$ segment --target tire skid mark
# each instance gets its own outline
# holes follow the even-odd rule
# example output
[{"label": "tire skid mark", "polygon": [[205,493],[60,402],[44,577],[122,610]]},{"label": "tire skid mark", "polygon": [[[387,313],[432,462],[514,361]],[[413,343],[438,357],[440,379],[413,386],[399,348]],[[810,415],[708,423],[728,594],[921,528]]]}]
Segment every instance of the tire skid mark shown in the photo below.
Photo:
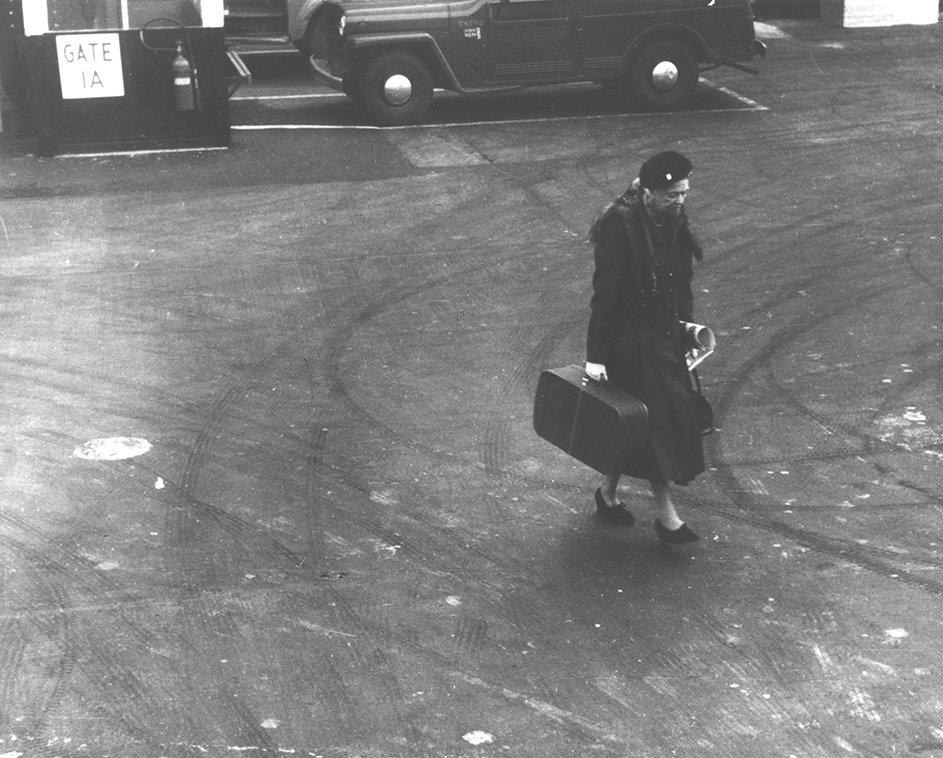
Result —
[{"label": "tire skid mark", "polygon": [[[116,461],[97,461],[92,464],[102,470],[128,475],[148,498],[162,503],[167,509],[167,517],[176,525],[194,514],[206,517],[226,532],[242,542],[253,541],[260,545],[264,554],[278,560],[285,569],[296,569],[303,558],[257,525],[239,518],[222,508],[217,507],[194,496],[162,472],[148,465],[142,457]],[[76,444],[76,439],[57,432],[45,431],[31,434],[34,438],[72,446]],[[46,536],[24,519],[11,516],[0,511],[0,520],[6,520],[44,540]],[[158,476],[163,480],[164,486],[161,490],[154,489],[154,482]],[[178,528],[167,533],[181,533]],[[105,575],[101,575],[102,581],[106,579]]]},{"label": "tire skid mark", "polygon": [[[163,494],[158,497],[171,500],[172,509],[181,514],[197,514],[206,517],[241,542],[253,541],[259,544],[266,556],[276,558],[287,567],[295,568],[299,566],[302,557],[277,539],[268,534],[263,528],[239,518],[222,508],[213,505],[191,495],[183,486],[165,478]],[[142,466],[152,479],[157,473]],[[149,492],[153,491],[152,485],[141,482],[142,486],[147,487]],[[132,467],[141,465],[131,462]]]},{"label": "tire skid mark", "polygon": [[[58,709],[67,696],[67,691],[76,672],[87,672],[94,661],[84,654],[89,643],[88,630],[83,628],[80,636],[72,615],[67,611],[74,606],[65,587],[74,587],[78,577],[82,577],[90,570],[87,562],[68,555],[66,562],[59,562],[50,557],[45,550],[29,546],[12,539],[5,539],[5,548],[18,555],[23,565],[35,569],[31,574],[41,586],[40,595],[52,599],[51,605],[56,610],[44,615],[29,614],[29,622],[50,644],[58,648],[55,664],[43,666],[46,671],[54,671],[52,687],[47,687],[39,702],[30,703],[26,708],[25,737],[18,742],[32,753],[46,754],[49,742],[39,735],[46,733],[48,720],[52,712]],[[105,666],[106,675],[121,676],[131,665],[126,662],[117,667]],[[106,650],[110,641],[110,635],[101,641]],[[58,756],[71,753],[58,749],[52,752]],[[9,723],[8,734],[19,730]],[[3,713],[10,713],[12,709],[4,706]],[[19,615],[16,620],[21,625],[25,623]],[[91,682],[98,682],[97,678],[89,677]],[[5,517],[7,524],[12,520]]]},{"label": "tire skid mark", "polygon": [[[856,294],[839,302],[836,306],[823,313],[801,316],[794,322],[780,329],[757,351],[750,357],[730,376],[723,381],[723,391],[714,403],[718,417],[722,419],[725,411],[757,372],[767,369],[773,357],[781,350],[783,343],[791,342],[806,334],[824,322],[859,305],[863,299],[876,298],[897,287],[882,286],[865,295]],[[759,312],[766,310],[765,305],[755,310]]]},{"label": "tire skid mark", "polygon": [[[729,520],[759,530],[773,533],[823,555],[861,567],[885,578],[900,582],[934,595],[943,595],[943,582],[924,578],[893,562],[901,559],[898,553],[882,548],[862,545],[851,540],[831,537],[774,519],[754,518],[744,514],[753,509],[752,499],[746,496],[738,496],[736,491],[725,488],[725,492],[741,510],[735,511],[713,503],[703,503],[704,508]],[[940,560],[908,556],[908,563],[939,567],[943,564]]]},{"label": "tire skid mark", "polygon": [[[449,283],[451,278],[458,276],[465,278],[470,274],[493,267],[505,261],[519,259],[518,251],[511,251],[497,260],[490,259],[485,263],[465,267],[450,277],[436,276],[424,282],[401,285],[394,283],[389,290],[381,289],[383,296],[368,303],[353,320],[343,325],[326,343],[328,379],[332,393],[344,399],[348,405],[371,424],[412,447],[451,461],[457,460],[455,454],[428,446],[397,431],[383,423],[354,401],[347,390],[340,371],[340,364],[344,347],[360,325],[374,319],[394,306],[433,288]],[[513,369],[511,375],[504,380],[501,395],[505,400],[498,405],[483,435],[481,460],[465,461],[468,465],[483,469],[493,475],[503,475],[509,450],[510,435],[507,415],[511,406],[516,406],[516,401],[508,396],[508,388],[520,385],[526,376],[529,384],[531,367],[514,362],[520,354],[511,343],[503,352]],[[560,210],[542,195],[528,182],[495,167],[510,184],[525,193],[530,199],[546,209],[568,229],[569,223]],[[529,345],[536,326],[546,320],[538,307],[531,310],[526,323],[515,328],[515,334],[524,337]],[[541,292],[540,301],[548,304],[559,303],[559,292],[565,289],[569,281],[561,280],[557,288]],[[586,265],[584,257],[574,256],[568,268],[576,269]],[[418,235],[424,225],[409,230]],[[363,297],[351,297],[350,303],[359,302]],[[438,229],[438,220],[426,225]]]},{"label": "tire skid mark", "polygon": [[[397,546],[403,555],[429,563],[428,548],[430,544],[446,546],[441,550],[432,551],[434,555],[447,558],[449,572],[471,576],[465,563],[451,557],[456,547],[464,557],[474,555],[489,564],[507,565],[509,561],[522,570],[528,567],[505,555],[498,558],[467,541],[473,535],[464,532],[456,533],[455,528],[445,528],[422,516],[421,511],[414,509],[409,512],[393,511],[389,513],[378,512],[370,498],[371,488],[349,472],[322,464],[317,465],[316,480],[320,487],[330,482],[353,489],[366,507],[362,512],[351,508],[349,499],[341,503],[313,495],[310,500],[320,512],[365,529],[384,543]],[[164,489],[156,493],[152,484],[158,473],[140,459],[97,463],[114,470],[130,470],[144,493],[163,502],[170,499],[172,511],[204,515],[242,542],[250,540],[260,545],[264,554],[276,559],[284,572],[309,574],[317,563],[308,564],[309,570],[302,569],[307,555],[300,555],[255,525],[240,519],[225,511],[188,494],[171,480],[164,479]],[[201,586],[203,581],[191,576],[186,584]],[[321,443],[316,443],[314,455],[320,456],[324,451]],[[307,477],[305,494],[311,495],[312,479]],[[388,526],[390,517],[403,524],[400,528]],[[323,430],[313,433],[323,440]],[[323,542],[323,529],[317,538]],[[128,603],[143,602],[130,598]]]},{"label": "tire skid mark", "polygon": [[189,454],[181,476],[181,487],[187,494],[192,494],[196,491],[200,472],[216,438],[214,429],[227,415],[229,406],[263,375],[268,368],[276,361],[286,346],[290,345],[301,331],[300,330],[263,359],[256,363],[214,401],[208,410],[208,417],[198,434]]},{"label": "tire skid mark", "polygon": [[465,616],[458,618],[455,624],[454,640],[457,645],[464,647],[468,647],[474,650],[479,649],[485,644],[488,636],[488,624],[487,619],[478,617],[472,618]]},{"label": "tire skid mark", "polygon": [[[544,362],[554,346],[568,335],[576,320],[576,314],[584,310],[584,305],[573,307],[560,317],[559,308],[562,293],[569,287],[574,272],[587,266],[585,259],[574,256],[562,273],[558,273],[557,284],[542,291],[536,306],[529,310],[529,317],[521,321],[511,334],[502,355],[510,368],[492,405],[491,419],[482,439],[482,455],[487,473],[493,476],[504,477],[509,473],[506,469],[511,453],[511,417],[519,407],[520,390],[526,389],[528,397],[532,397],[539,371],[547,367]],[[534,349],[534,335],[547,325],[547,311],[557,314],[548,334],[538,340]]]},{"label": "tire skid mark", "polygon": [[[11,388],[28,382],[32,397],[45,388],[53,389],[58,396],[67,397],[77,395],[76,380],[80,386],[94,386],[99,390],[92,396],[80,394],[82,406],[94,410],[100,406],[90,404],[97,401],[101,403],[101,409],[111,414],[120,413],[130,418],[135,418],[135,412],[139,411],[141,398],[157,401],[165,412],[175,409],[187,417],[193,416],[200,407],[196,402],[186,400],[162,387],[142,381],[136,381],[127,376],[116,377],[113,373],[102,373],[90,370],[67,370],[57,365],[46,363],[29,356],[16,355],[8,357],[0,367],[0,378],[6,378]],[[115,394],[133,390],[134,404],[124,403]],[[32,373],[15,372],[8,367],[15,365],[30,369]],[[62,378],[52,379],[55,375],[62,375]]]},{"label": "tire skid mark", "polygon": [[[376,318],[391,308],[427,291],[448,283],[450,277],[437,275],[420,282],[411,282],[404,285],[393,283],[388,290],[382,289],[384,295],[378,299],[372,299],[358,311],[356,316],[336,327],[322,345],[325,356],[325,374],[332,396],[342,401],[347,408],[373,428],[382,432],[391,438],[438,459],[454,462],[463,462],[476,468],[482,468],[480,463],[463,461],[462,457],[452,452],[428,445],[395,429],[378,418],[355,400],[347,389],[347,384],[341,370],[341,365],[345,347],[360,326]],[[488,261],[463,268],[453,276],[463,276],[492,267],[495,261]],[[363,294],[354,294],[347,302],[352,306],[363,303]],[[338,308],[343,312],[346,308]]]},{"label": "tire skid mark", "polygon": [[253,745],[262,755],[279,755],[278,744],[271,731],[266,729],[261,726],[263,720],[249,707],[247,703],[229,688],[220,687],[217,691],[217,701],[224,704],[239,719],[239,733],[227,736],[227,740],[235,740],[238,745]]},{"label": "tire skid mark", "polygon": [[[782,383],[776,376],[771,360],[785,342],[791,342],[825,322],[870,300],[876,299],[899,287],[882,286],[864,294],[857,294],[848,301],[843,301],[827,312],[804,319],[777,333],[765,349],[751,359],[738,374],[737,391],[753,376],[761,371],[776,389],[777,398],[802,416],[812,421],[827,433],[841,451],[823,456],[813,454],[775,458],[774,461],[800,462],[849,458],[859,458],[865,453],[909,451],[901,444],[864,432],[860,428],[834,420],[802,403],[795,390]],[[732,392],[725,392],[719,404],[722,413]],[[857,440],[859,444],[854,447],[849,440]],[[733,379],[724,384],[729,387]],[[934,371],[927,369],[932,375],[936,375]]]},{"label": "tire skid mark", "polygon": [[[518,391],[524,387],[532,394],[538,369],[546,368],[542,363],[554,344],[553,335],[562,337],[568,333],[578,314],[586,309],[586,303],[572,306],[560,316],[560,304],[567,301],[561,296],[570,289],[577,274],[585,270],[589,272],[592,259],[583,242],[577,242],[573,251],[567,253],[564,265],[555,264],[553,270],[554,279],[542,288],[534,306],[527,309],[526,316],[518,319],[501,352],[501,365],[508,365],[509,369],[493,402],[489,421],[481,440],[481,454],[487,474],[504,478],[510,457],[511,427],[510,418],[518,406]],[[563,211],[537,190],[532,183],[512,176],[513,184],[547,212],[540,217],[560,222],[568,232],[571,226]],[[533,349],[534,335],[547,326],[548,321],[552,324],[550,337],[546,336],[538,340],[537,349]],[[548,311],[553,317],[547,318]]]},{"label": "tire skid mark", "polygon": [[187,652],[186,665],[187,671],[180,676],[181,687],[187,691],[186,703],[197,704],[186,714],[187,726],[201,733],[217,733],[229,744],[254,744],[264,754],[277,755],[278,751],[272,735],[262,727],[262,720],[240,696],[246,694],[249,682],[239,676],[236,669],[226,663],[238,661],[242,658],[241,635],[230,606],[225,605],[231,596],[221,595],[202,599],[199,603],[179,603],[172,627],[178,638],[176,648]]},{"label": "tire skid mark", "polygon": [[[741,510],[733,512],[715,504],[704,504],[708,509],[734,521],[777,534],[822,554],[857,565],[874,573],[936,595],[943,594],[943,583],[915,575],[890,560],[881,560],[882,553],[886,557],[888,551],[835,539],[775,520],[761,520],[745,515],[753,509],[753,497],[734,471],[734,465],[717,455],[716,475],[726,496]],[[833,307],[823,312],[802,317],[780,330],[755,354],[724,382],[723,391],[715,405],[718,418],[722,419],[725,411],[754,375],[763,370],[772,376],[770,365],[773,357],[780,352],[785,343],[794,341],[826,321],[899,288],[891,285],[877,285],[864,292],[855,292],[837,301]],[[876,445],[886,443],[851,427],[834,422],[802,404],[794,393],[776,382],[778,387],[790,406],[834,434],[844,456],[860,458],[863,451],[873,452]],[[848,442],[849,438],[861,441],[861,450],[854,449]],[[873,461],[871,465],[881,474],[890,473]],[[922,559],[907,557],[911,563],[919,563]],[[816,460],[816,456],[802,456],[802,460]],[[932,559],[927,565],[937,565]]]},{"label": "tire skid mark", "polygon": [[[62,587],[87,588],[84,594],[97,595],[118,593],[119,599],[106,610],[122,623],[108,627],[107,632],[83,626],[80,641],[76,633],[60,635],[75,640],[71,650],[62,660],[55,690],[40,709],[35,707],[30,731],[37,734],[44,732],[44,725],[35,719],[53,710],[63,699],[73,673],[80,670],[102,690],[95,702],[137,744],[159,745],[159,736],[148,732],[142,725],[149,723],[150,702],[162,702],[161,697],[152,697],[146,683],[134,674],[137,655],[127,659],[115,652],[113,636],[116,628],[138,640],[140,650],[156,645],[154,633],[129,617],[128,611],[148,604],[146,599],[126,592],[113,576],[96,570],[89,560],[65,553],[59,561],[38,549],[12,544],[12,539],[6,539],[7,546],[17,547],[23,555],[23,565],[36,565],[38,577],[62,576]],[[219,629],[220,619],[215,616],[211,619],[199,608],[197,623],[193,624],[193,614],[187,612],[179,647],[186,649],[188,640],[226,637],[235,638],[235,628]],[[243,723],[239,738],[248,733],[253,742],[274,753],[270,734],[259,727],[259,721],[244,712],[244,706],[233,708]],[[187,495],[171,483],[168,488],[171,494],[188,505],[208,509],[224,524],[240,532],[246,524]],[[121,461],[102,465],[122,468],[145,473],[140,484],[153,496],[153,472],[138,461]],[[2,521],[31,535],[41,542],[48,542],[43,533],[24,519],[0,511]],[[64,598],[56,601],[52,619],[69,630],[72,624],[72,614],[65,612],[74,605]],[[276,542],[271,541],[287,558],[293,567],[297,565],[297,557]],[[229,673],[219,669],[215,681],[224,681]],[[61,593],[58,583],[48,583],[55,593]],[[240,705],[234,697],[226,701],[231,706]],[[208,658],[217,665],[218,656],[214,653]]]},{"label": "tire skid mark", "polygon": [[[332,393],[371,425],[412,448],[451,462],[460,462],[493,475],[503,475],[509,451],[510,427],[507,416],[517,404],[515,398],[509,396],[508,388],[531,384],[532,365],[516,363],[521,352],[514,349],[514,338],[503,352],[512,368],[512,374],[504,380],[501,395],[506,400],[498,403],[483,433],[480,458],[468,460],[451,452],[429,446],[392,428],[389,424],[383,423],[353,399],[347,389],[340,368],[344,348],[360,325],[376,318],[391,308],[427,291],[449,283],[456,277],[467,278],[472,274],[519,258],[518,251],[510,251],[496,260],[492,258],[483,263],[466,266],[448,277],[435,276],[423,282],[393,283],[387,288],[379,288],[383,294],[367,303],[354,318],[340,326],[325,342],[328,383]],[[568,221],[558,209],[524,180],[511,176],[509,182],[551,213],[569,229]],[[530,344],[537,325],[544,323],[546,319],[540,308],[533,308],[524,324],[518,326],[514,333]],[[573,281],[561,278],[558,285],[541,293],[539,301],[551,306],[559,304],[559,294]],[[573,271],[586,265],[586,259],[575,254],[567,269]],[[350,304],[362,303],[362,295],[357,294],[348,299]],[[434,221],[429,228],[438,228],[439,221]],[[501,171],[502,176],[510,176],[507,172]]]},{"label": "tire skid mark", "polygon": [[[27,543],[25,539],[3,538],[6,543],[34,565],[50,569],[53,575],[63,575],[67,580],[64,584],[74,590],[81,590],[92,596],[106,595],[117,598],[116,607],[125,604],[132,605],[142,602],[142,598],[128,589],[111,573],[99,570],[94,562],[85,557],[73,554],[63,547],[61,542],[52,539],[25,518],[0,511],[0,522],[7,524],[33,540],[35,544]],[[53,601],[51,605],[61,614],[74,607],[64,587],[53,585]],[[143,631],[144,639],[151,639]]]},{"label": "tire skid mark", "polygon": [[915,240],[908,244],[904,257],[905,263],[915,278],[933,291],[939,300],[943,300],[943,281],[936,281],[933,277],[931,273],[925,272],[915,259],[915,250],[920,243]]},{"label": "tire skid mark", "polygon": [[349,682],[340,668],[343,663],[346,670],[346,658],[342,661],[339,657],[332,656],[328,661],[328,665],[331,676],[330,682],[325,682],[321,689],[325,694],[321,696],[327,711],[331,716],[331,723],[335,719],[339,720],[338,728],[351,737],[356,741],[366,739],[368,735],[368,730],[364,728],[364,709],[359,706],[355,692],[358,688],[356,683]]},{"label": "tire skid mark", "polygon": [[[487,692],[499,699],[535,712],[544,719],[566,728],[569,735],[586,744],[607,743],[617,745],[624,745],[624,740],[614,734],[604,725],[557,707],[546,701],[517,692],[456,668],[453,658],[426,647],[417,646],[414,640],[408,639],[394,629],[387,627],[380,627],[357,614],[349,605],[344,595],[331,591],[345,628],[357,629],[358,639],[363,638],[381,655],[374,660],[388,666],[388,660],[382,649],[389,649],[392,641],[396,647],[407,649],[436,665],[446,676]],[[400,713],[400,704],[405,702],[404,695],[396,677],[389,673],[388,696],[395,700],[392,705],[402,723],[409,723]],[[351,655],[357,659],[361,667],[368,667],[376,652],[360,653],[352,651]]]},{"label": "tire skid mark", "polygon": [[[486,580],[469,568],[469,560],[472,556],[482,561],[485,565],[512,566],[521,571],[529,568],[514,557],[503,554],[497,557],[475,545],[471,539],[473,535],[463,530],[439,526],[421,516],[417,508],[408,513],[396,511],[380,515],[373,508],[363,513],[354,512],[346,501],[342,506],[330,500],[325,500],[319,505],[336,520],[359,527],[386,543],[400,546],[401,554],[426,566],[434,572],[448,571],[450,575],[463,576],[485,586],[490,586]],[[369,493],[365,488],[359,491],[365,502],[369,500]],[[391,520],[402,525],[394,528],[387,525]]]},{"label": "tire skid mark", "polygon": [[[765,370],[768,381],[776,387],[780,398],[799,415],[812,421],[829,435],[834,444],[841,448],[841,452],[826,456],[811,454],[775,459],[780,461],[799,462],[859,458],[867,454],[906,452],[913,452],[905,443],[888,440],[862,430],[849,424],[830,419],[826,415],[804,405],[798,397],[796,392],[779,381],[771,367],[767,366]],[[875,461],[870,464],[884,474],[889,473]],[[942,502],[938,496],[932,494],[930,499],[938,502]],[[858,446],[851,445],[851,440],[857,440]],[[885,404],[897,402],[889,398]]]},{"label": "tire skid mark", "polygon": [[[426,741],[423,735],[416,727],[405,708],[408,698],[401,686],[396,667],[385,651],[389,646],[386,628],[377,634],[372,623],[367,623],[351,606],[346,594],[329,585],[328,590],[338,616],[338,622],[344,629],[356,629],[357,643],[348,645],[349,661],[353,662],[358,675],[368,677],[379,685],[379,690],[376,694],[393,717],[397,733],[405,735],[410,748],[404,756],[430,755],[424,748]],[[351,701],[350,692],[349,674],[345,668],[345,674],[339,674],[341,681],[345,683],[342,701]],[[369,694],[361,689],[360,699],[366,698],[371,711],[375,710],[377,704],[370,702]]]},{"label": "tire skid mark", "polygon": [[319,419],[317,423],[312,423],[310,417],[314,411],[314,403],[312,398],[308,424],[310,428],[309,439],[304,464],[303,491],[301,495],[306,506],[304,510],[305,553],[302,563],[310,556],[315,570],[322,566],[327,558],[325,512],[323,501],[318,495],[319,473],[323,465],[324,453],[327,440],[327,428],[324,424],[329,423],[327,419]]}]

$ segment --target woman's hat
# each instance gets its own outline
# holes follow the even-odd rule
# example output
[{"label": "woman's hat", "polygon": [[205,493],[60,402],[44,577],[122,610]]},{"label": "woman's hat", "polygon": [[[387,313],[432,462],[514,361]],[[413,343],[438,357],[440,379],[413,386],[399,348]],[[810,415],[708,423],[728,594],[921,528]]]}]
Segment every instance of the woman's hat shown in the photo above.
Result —
[{"label": "woman's hat", "polygon": [[691,161],[683,155],[674,151],[664,151],[649,158],[642,166],[639,173],[639,179],[641,186],[650,190],[664,190],[689,176],[693,167]]}]

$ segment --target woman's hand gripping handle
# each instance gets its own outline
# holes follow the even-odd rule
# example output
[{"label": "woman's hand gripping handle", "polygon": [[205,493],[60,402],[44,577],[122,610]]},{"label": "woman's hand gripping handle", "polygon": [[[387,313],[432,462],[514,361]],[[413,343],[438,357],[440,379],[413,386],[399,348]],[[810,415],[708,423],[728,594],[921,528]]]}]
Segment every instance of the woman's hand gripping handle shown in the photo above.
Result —
[{"label": "woman's hand gripping handle", "polygon": [[595,381],[608,380],[606,366],[603,364],[587,362],[585,365],[585,370],[588,376]]}]

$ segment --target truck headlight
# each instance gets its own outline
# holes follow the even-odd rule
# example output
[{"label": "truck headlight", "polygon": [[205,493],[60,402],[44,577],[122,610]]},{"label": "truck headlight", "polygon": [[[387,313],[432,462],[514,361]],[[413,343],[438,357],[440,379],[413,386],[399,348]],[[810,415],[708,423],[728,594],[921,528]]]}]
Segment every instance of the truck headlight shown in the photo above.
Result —
[{"label": "truck headlight", "polygon": [[339,20],[338,25],[338,30],[340,35],[343,37],[346,24],[346,16],[342,15]]}]

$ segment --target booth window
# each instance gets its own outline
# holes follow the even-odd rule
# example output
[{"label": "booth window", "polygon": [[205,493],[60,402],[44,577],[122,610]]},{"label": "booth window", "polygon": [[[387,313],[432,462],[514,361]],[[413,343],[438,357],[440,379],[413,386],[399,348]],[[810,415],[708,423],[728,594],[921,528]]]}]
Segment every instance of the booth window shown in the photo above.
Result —
[{"label": "booth window", "polygon": [[223,10],[223,0],[28,0],[24,4],[24,19],[27,35],[59,32],[139,29],[159,19],[169,19],[185,26],[222,26]]}]

